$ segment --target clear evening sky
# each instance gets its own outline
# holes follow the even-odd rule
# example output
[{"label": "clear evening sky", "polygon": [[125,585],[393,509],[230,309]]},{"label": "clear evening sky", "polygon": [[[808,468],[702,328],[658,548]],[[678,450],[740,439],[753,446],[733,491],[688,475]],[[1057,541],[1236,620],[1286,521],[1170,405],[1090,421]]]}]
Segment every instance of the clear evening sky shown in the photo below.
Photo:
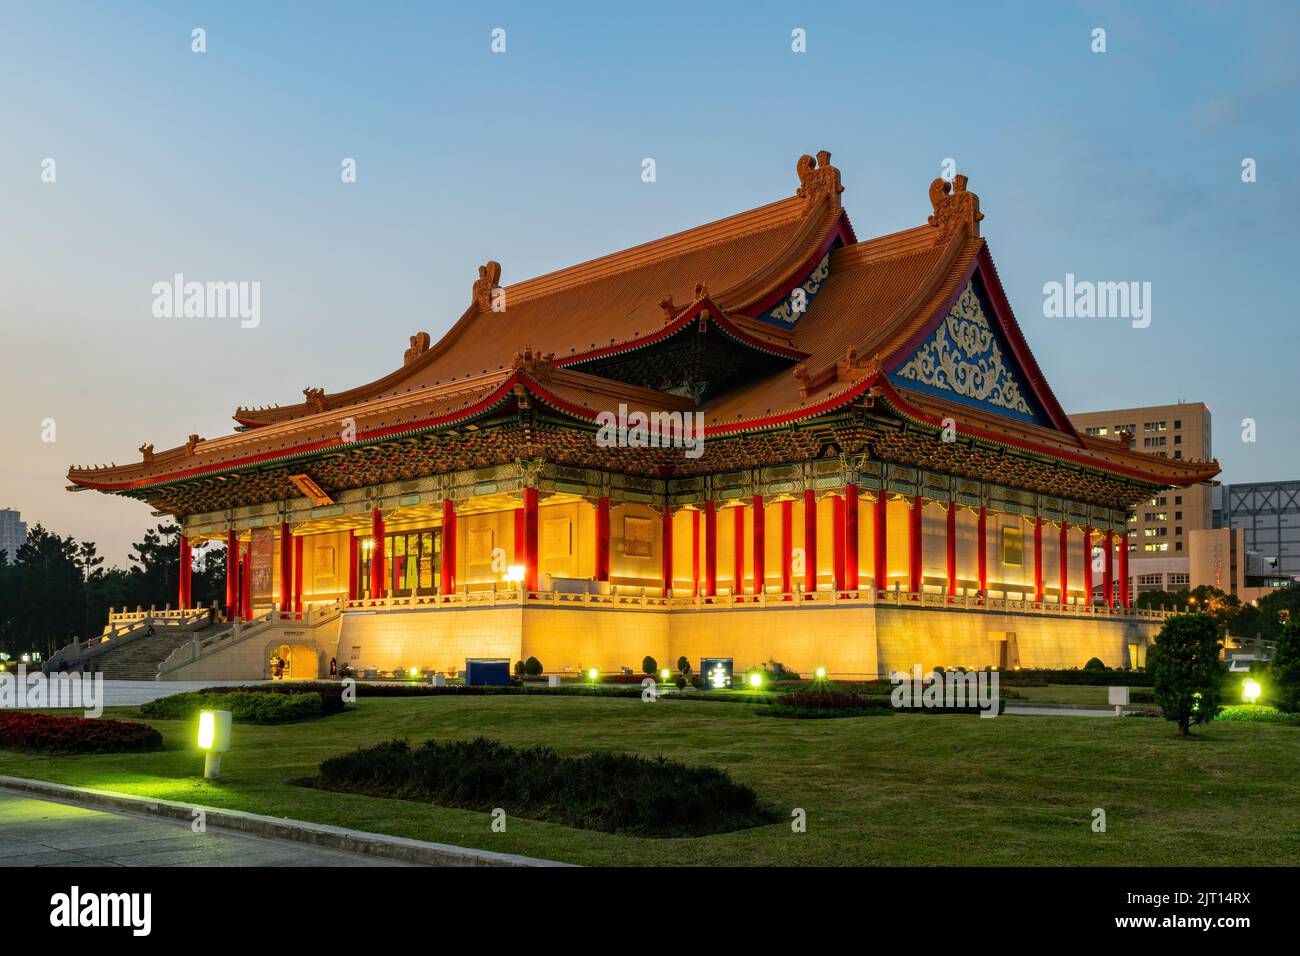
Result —
[{"label": "clear evening sky", "polygon": [[[1294,3],[1025,4],[695,3],[638,4],[320,3],[5,3],[0,13],[0,422],[0,503],[61,533],[92,540],[116,563],[151,522],[146,504],[64,489],[67,465],[133,461],[142,442],[163,448],[228,432],[236,405],[298,402],[305,385],[343,390],[395,369],[414,331],[439,335],[464,311],[479,264],[497,258],[507,284],[793,194],[797,156],[826,147],[843,174],[844,200],[860,239],[914,226],[930,213],[926,186],[951,156],[982,201],[984,233],[1037,360],[1069,412],[1199,399],[1213,408],[1215,449],[1229,481],[1300,478],[1295,370],[1300,150],[1300,16]],[[157,319],[151,314],[152,286],[181,272],[189,279],[261,282],[261,325],[243,330],[237,319]],[[1142,330],[1121,319],[1045,319],[1042,286],[1070,274],[1081,280],[1152,282],[1152,325]],[[206,30],[207,53],[190,52],[193,28]],[[356,159],[358,182],[341,183],[341,162]],[[807,53],[791,52],[793,29],[807,30]],[[490,51],[492,29],[506,30],[506,53]],[[1257,421],[1258,441],[1241,441],[1242,419]],[[1244,158],[1256,160],[1258,182],[1242,183]],[[1095,27],[1106,29],[1106,53],[1091,52]],[[641,181],[645,157],[656,160],[657,182]],[[43,420],[55,419],[56,442],[42,442]],[[55,160],[56,182],[41,182],[44,160]]]}]

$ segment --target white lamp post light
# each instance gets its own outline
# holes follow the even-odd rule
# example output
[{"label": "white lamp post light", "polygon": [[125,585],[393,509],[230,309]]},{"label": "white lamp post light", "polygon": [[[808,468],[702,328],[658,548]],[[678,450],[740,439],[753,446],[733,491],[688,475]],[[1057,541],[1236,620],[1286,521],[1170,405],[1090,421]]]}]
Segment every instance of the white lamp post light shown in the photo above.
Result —
[{"label": "white lamp post light", "polygon": [[232,715],[230,711],[219,711],[206,710],[199,712],[198,747],[205,752],[204,778],[215,779],[220,775],[221,754],[230,750]]}]

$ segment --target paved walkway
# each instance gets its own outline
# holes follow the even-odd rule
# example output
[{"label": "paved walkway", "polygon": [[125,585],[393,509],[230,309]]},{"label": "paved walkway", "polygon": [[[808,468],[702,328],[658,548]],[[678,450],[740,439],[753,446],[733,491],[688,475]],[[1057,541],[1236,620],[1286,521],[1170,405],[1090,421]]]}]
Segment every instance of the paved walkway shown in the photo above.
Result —
[{"label": "paved walkway", "polygon": [[335,867],[406,865],[395,861],[304,844],[260,837],[209,827],[206,833],[196,834],[183,822],[125,813],[112,813],[0,791],[0,867],[51,866],[183,866]]},{"label": "paved walkway", "polygon": [[[183,692],[199,690],[208,687],[231,686],[263,683],[267,681],[255,680],[166,681],[124,680],[103,679],[103,707],[137,706],[161,697]],[[45,677],[34,671],[28,674],[29,683],[34,680],[45,681]]]},{"label": "paved walkway", "polygon": [[1008,715],[1061,716],[1088,717],[1102,717],[1115,719],[1114,709],[1072,708],[1042,706],[1038,707],[1030,706],[1006,706],[1003,712]]}]

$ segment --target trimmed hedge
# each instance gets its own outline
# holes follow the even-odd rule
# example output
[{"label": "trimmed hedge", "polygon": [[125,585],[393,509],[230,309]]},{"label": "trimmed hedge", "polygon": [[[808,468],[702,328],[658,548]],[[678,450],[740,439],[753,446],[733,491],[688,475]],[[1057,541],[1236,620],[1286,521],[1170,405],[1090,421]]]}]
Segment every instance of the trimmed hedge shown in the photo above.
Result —
[{"label": "trimmed hedge", "polygon": [[1281,723],[1293,724],[1300,723],[1300,716],[1283,712],[1274,707],[1265,705],[1238,705],[1223,707],[1216,716],[1214,720],[1244,722]]},{"label": "trimmed hedge", "polygon": [[1049,684],[1101,686],[1130,686],[1153,687],[1153,676],[1150,672],[1129,670],[1023,669],[1000,671],[1000,683],[1012,686],[1025,682],[1027,686],[1042,686],[1029,681],[1043,681]]},{"label": "trimmed hedge", "polygon": [[761,804],[753,788],[734,782],[726,771],[706,766],[688,766],[662,757],[650,758],[620,753],[597,753],[570,757],[541,746],[521,750],[481,737],[470,741],[427,741],[415,749],[405,740],[393,740],[324,761],[317,777],[306,783],[321,789],[451,806],[487,813],[499,807],[511,815],[606,832],[660,837],[697,836],[769,824],[783,818]]},{"label": "trimmed hedge", "polygon": [[24,711],[0,710],[0,747],[48,753],[112,753],[160,750],[163,742],[160,732],[145,724],[106,718],[93,719],[71,716],[54,716]]},{"label": "trimmed hedge", "polygon": [[288,694],[257,692],[241,690],[222,693],[185,692],[157,699],[144,704],[140,708],[141,715],[153,719],[185,720],[195,716],[202,710],[225,710],[231,712],[233,723],[269,724],[324,716],[321,694],[312,692]]},{"label": "trimmed hedge", "polygon": [[340,713],[346,708],[343,698],[344,684],[337,682],[304,682],[279,682],[232,686],[217,687],[201,689],[198,693],[204,694],[255,693],[269,693],[295,695],[313,693],[319,695],[321,702],[320,714],[325,715]]}]

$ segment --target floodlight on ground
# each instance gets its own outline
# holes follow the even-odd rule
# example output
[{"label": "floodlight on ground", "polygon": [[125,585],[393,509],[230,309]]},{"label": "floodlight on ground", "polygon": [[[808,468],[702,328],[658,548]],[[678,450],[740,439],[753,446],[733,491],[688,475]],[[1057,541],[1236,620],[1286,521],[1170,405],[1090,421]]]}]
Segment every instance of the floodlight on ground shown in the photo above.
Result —
[{"label": "floodlight on ground", "polygon": [[1262,693],[1262,688],[1258,681],[1252,679],[1248,679],[1243,682],[1243,689],[1242,696],[1246,703],[1251,704],[1256,704]]},{"label": "floodlight on ground", "polygon": [[763,675],[758,672],[754,672],[749,675],[749,682],[750,686],[756,689],[762,687],[763,681]]}]

